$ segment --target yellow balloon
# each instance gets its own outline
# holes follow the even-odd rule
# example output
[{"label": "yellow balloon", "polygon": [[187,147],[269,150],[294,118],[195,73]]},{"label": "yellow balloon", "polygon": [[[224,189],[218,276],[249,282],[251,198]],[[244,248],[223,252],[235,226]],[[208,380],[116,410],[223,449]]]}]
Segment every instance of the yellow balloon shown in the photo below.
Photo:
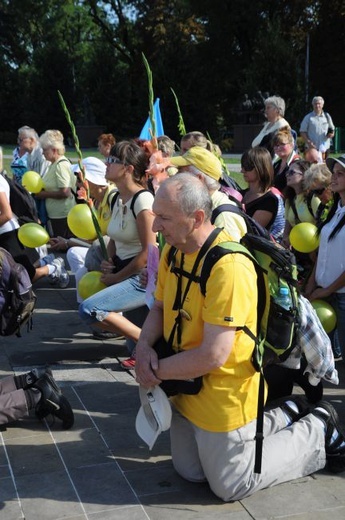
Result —
[{"label": "yellow balloon", "polygon": [[330,333],[336,326],[337,321],[336,314],[332,306],[328,303],[322,300],[315,300],[311,302],[311,303],[316,312],[321,323],[326,333]]},{"label": "yellow balloon", "polygon": [[289,237],[291,246],[297,251],[304,253],[309,253],[317,249],[319,245],[319,238],[317,234],[317,227],[311,223],[304,222],[298,224],[293,227],[290,233]]},{"label": "yellow balloon", "polygon": [[19,228],[18,233],[18,238],[23,245],[30,248],[34,248],[39,247],[47,243],[49,239],[49,236],[46,230],[40,225],[36,223],[26,223]]},{"label": "yellow balloon", "polygon": [[22,184],[29,192],[34,193],[39,193],[44,187],[44,183],[42,179],[38,173],[34,171],[28,171],[23,175],[22,180]]},{"label": "yellow balloon", "polygon": [[68,227],[75,236],[81,239],[88,240],[94,240],[97,236],[96,230],[92,218],[91,211],[87,204],[82,203],[74,206],[69,212],[67,218]]},{"label": "yellow balloon", "polygon": [[102,273],[98,271],[90,271],[83,276],[80,280],[78,284],[78,291],[80,295],[84,300],[96,293],[102,290],[107,287],[105,284],[100,281]]}]

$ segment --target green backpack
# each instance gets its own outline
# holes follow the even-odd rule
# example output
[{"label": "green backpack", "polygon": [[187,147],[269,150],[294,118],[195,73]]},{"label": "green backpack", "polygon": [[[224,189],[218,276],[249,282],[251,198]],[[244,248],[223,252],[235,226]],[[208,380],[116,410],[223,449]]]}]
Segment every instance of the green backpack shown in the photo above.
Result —
[{"label": "green backpack", "polygon": [[[207,253],[204,260],[199,282],[201,291],[205,297],[207,290],[207,281],[216,262],[226,254],[242,254],[251,259],[255,267],[257,276],[258,301],[257,332],[256,337],[244,324],[243,329],[254,341],[252,360],[253,365],[260,374],[257,421],[255,470],[256,474],[261,472],[261,466],[263,434],[264,400],[264,380],[263,369],[267,364],[278,363],[288,358],[295,345],[296,332],[299,321],[299,314],[297,284],[297,267],[295,258],[292,252],[284,248],[277,243],[260,236],[245,234],[240,243],[232,242],[223,242],[211,248]],[[287,288],[290,302],[289,310],[280,306],[276,301],[281,287]]]}]

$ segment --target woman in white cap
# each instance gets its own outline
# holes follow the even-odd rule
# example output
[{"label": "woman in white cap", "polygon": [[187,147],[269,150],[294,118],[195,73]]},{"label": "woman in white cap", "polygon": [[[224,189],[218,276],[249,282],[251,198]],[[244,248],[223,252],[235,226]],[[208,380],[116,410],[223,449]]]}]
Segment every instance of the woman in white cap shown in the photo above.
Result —
[{"label": "woman in white cap", "polygon": [[337,335],[339,342],[343,360],[345,360],[345,155],[335,158],[327,158],[326,163],[332,173],[331,184],[331,188],[334,194],[334,202],[325,221],[321,225],[319,229],[320,239],[317,259],[314,269],[306,287],[306,293],[311,301],[316,299],[327,300],[335,309],[337,320]]}]

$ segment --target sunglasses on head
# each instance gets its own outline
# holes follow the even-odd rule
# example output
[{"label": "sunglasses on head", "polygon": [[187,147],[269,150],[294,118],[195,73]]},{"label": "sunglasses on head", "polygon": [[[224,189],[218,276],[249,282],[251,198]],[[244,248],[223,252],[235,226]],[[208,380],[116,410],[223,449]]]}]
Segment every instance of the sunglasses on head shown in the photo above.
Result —
[{"label": "sunglasses on head", "polygon": [[106,163],[109,164],[123,164],[125,163],[118,158],[113,156],[109,156],[106,160]]}]

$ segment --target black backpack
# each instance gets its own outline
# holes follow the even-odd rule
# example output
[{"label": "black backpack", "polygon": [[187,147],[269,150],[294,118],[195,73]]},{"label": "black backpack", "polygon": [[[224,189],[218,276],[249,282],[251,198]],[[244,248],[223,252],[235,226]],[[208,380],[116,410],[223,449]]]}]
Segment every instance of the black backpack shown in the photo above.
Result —
[{"label": "black backpack", "polygon": [[20,184],[14,179],[9,178],[4,172],[1,172],[2,176],[5,178],[9,185],[10,189],[10,193],[9,200],[12,211],[16,216],[20,225],[30,222],[39,222],[38,214],[36,204],[34,199],[30,193]]},{"label": "black backpack", "polygon": [[25,268],[20,264],[15,261],[10,253],[4,249],[0,247],[0,336],[7,336],[15,334],[20,337],[21,336],[20,329],[23,324],[28,323],[28,328],[32,328],[32,315],[36,301],[36,296],[33,290],[30,278]]},{"label": "black backpack", "polygon": [[223,212],[228,212],[236,214],[242,217],[246,223],[247,229],[247,233],[261,237],[271,241],[271,237],[268,231],[242,209],[237,205],[224,203],[213,209],[211,217],[211,223],[213,224],[218,216]]}]

